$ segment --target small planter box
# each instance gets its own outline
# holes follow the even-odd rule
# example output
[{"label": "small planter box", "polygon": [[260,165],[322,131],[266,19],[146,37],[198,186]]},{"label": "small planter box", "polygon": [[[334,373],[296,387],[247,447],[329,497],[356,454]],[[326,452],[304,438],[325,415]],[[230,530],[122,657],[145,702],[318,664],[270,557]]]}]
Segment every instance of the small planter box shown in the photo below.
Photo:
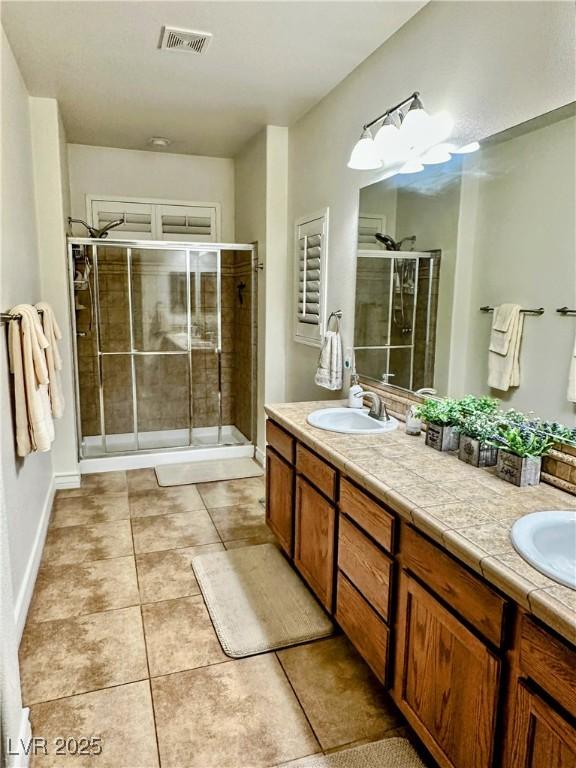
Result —
[{"label": "small planter box", "polygon": [[486,467],[496,465],[497,461],[498,449],[488,445],[466,435],[461,435],[459,451],[459,459],[462,461],[477,467]]},{"label": "small planter box", "polygon": [[460,439],[460,434],[455,427],[428,423],[426,434],[426,445],[437,450],[444,451],[458,450]]},{"label": "small planter box", "polygon": [[541,468],[542,461],[541,457],[527,457],[523,458],[510,453],[501,449],[498,452],[497,469],[497,473],[500,478],[521,487],[535,485],[539,484],[540,480]]}]

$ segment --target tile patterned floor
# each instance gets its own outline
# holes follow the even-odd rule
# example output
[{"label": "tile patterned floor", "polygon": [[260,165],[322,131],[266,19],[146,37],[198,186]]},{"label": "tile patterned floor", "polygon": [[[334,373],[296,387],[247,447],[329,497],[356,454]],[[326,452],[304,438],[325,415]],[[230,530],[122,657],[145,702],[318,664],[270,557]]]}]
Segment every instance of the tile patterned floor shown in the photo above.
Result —
[{"label": "tile patterned floor", "polygon": [[[273,768],[297,759],[404,732],[403,720],[346,639],[341,636],[247,659],[233,660],[223,654],[189,563],[194,554],[258,544],[273,539],[264,523],[264,478],[253,478],[177,488],[159,488],[153,469],[86,476],[81,488],[57,493],[48,537],[20,651],[24,704],[31,707],[33,735],[48,739],[48,755],[35,755],[31,768],[75,768]],[[102,753],[97,756],[58,756],[53,752],[56,737],[96,737],[102,739]]]}]

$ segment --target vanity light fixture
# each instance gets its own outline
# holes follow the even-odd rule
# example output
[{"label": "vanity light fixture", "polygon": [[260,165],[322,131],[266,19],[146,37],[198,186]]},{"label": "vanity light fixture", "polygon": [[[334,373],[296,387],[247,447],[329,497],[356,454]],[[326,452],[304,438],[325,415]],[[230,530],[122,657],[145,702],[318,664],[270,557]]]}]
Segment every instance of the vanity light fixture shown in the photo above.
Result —
[{"label": "vanity light fixture", "polygon": [[[479,144],[474,142],[459,148],[446,142],[454,127],[454,122],[448,113],[441,112],[431,116],[424,109],[419,92],[414,92],[408,97],[363,126],[362,134],[352,151],[348,165],[351,169],[366,170],[374,170],[385,166],[393,169],[391,175],[398,173],[416,173],[423,170],[426,164],[438,164],[449,161],[453,154],[467,154],[479,148]],[[374,137],[371,130],[379,124]]]},{"label": "vanity light fixture", "polygon": [[378,155],[372,135],[369,127],[364,127],[360,138],[353,149],[348,163],[348,167],[356,170],[374,170],[382,167],[382,161]]}]

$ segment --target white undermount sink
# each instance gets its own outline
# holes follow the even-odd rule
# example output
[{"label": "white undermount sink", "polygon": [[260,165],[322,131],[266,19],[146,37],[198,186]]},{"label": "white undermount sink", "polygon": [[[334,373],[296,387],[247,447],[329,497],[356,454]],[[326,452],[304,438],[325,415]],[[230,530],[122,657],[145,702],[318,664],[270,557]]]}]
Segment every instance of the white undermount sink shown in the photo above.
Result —
[{"label": "white undermount sink", "polygon": [[552,579],[568,587],[576,590],[576,510],[568,511],[544,511],[528,514],[517,520],[512,527],[511,536],[512,542],[517,552],[535,568]]},{"label": "white undermount sink", "polygon": [[375,434],[387,432],[397,429],[398,425],[397,419],[391,417],[386,421],[380,421],[368,415],[368,409],[356,409],[344,407],[326,408],[317,410],[311,413],[307,418],[308,423],[313,426],[324,430],[348,434]]}]

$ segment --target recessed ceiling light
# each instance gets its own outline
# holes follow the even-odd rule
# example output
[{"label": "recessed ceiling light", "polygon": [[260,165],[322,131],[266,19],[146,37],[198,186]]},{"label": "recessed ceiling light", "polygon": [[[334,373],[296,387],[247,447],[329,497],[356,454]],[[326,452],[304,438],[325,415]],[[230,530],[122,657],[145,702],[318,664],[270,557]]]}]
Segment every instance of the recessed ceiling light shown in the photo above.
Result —
[{"label": "recessed ceiling light", "polygon": [[152,137],[148,140],[148,144],[154,147],[163,148],[168,146],[172,143],[169,139],[162,137]]}]

